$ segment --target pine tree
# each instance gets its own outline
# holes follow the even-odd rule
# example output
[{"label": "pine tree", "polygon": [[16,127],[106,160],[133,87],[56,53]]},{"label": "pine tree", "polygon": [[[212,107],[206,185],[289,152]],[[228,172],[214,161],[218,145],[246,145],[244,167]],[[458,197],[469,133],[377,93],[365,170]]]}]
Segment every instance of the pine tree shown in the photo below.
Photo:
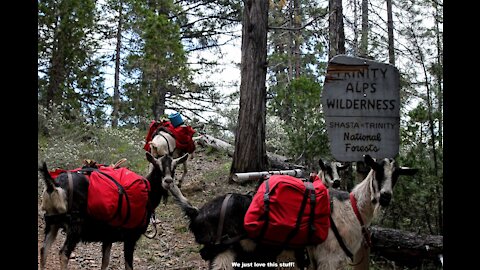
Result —
[{"label": "pine tree", "polygon": [[98,21],[98,14],[94,1],[88,0],[84,1],[74,0],[46,0],[38,2],[39,17],[38,22],[38,33],[39,99],[39,103],[51,110],[53,106],[59,106],[68,119],[77,119],[81,110],[87,117],[87,121],[104,123],[105,117],[103,109],[107,95],[104,90],[104,81],[100,69],[103,64],[97,53],[99,28]]}]

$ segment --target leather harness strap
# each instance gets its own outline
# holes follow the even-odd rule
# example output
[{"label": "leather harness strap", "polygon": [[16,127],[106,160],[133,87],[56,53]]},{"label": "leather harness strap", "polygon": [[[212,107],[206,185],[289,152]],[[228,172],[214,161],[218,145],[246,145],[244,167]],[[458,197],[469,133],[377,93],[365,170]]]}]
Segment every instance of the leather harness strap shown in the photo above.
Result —
[{"label": "leather harness strap", "polygon": [[[357,206],[356,199],[353,193],[350,193],[350,199],[352,207],[357,218],[358,219],[361,226],[363,236],[365,240],[366,245],[369,247],[373,246],[372,245],[371,240],[370,233],[365,226],[363,219],[362,219]],[[335,235],[335,236],[341,247],[349,258],[353,261],[353,254],[348,249],[343,241],[343,240],[340,235],[331,215],[330,216],[330,220],[331,228]],[[333,212],[333,200],[332,198],[330,202],[331,208],[331,212]]]},{"label": "leather harness strap", "polygon": [[[330,215],[329,217],[330,221],[330,226],[339,244],[342,249],[346,254],[352,261],[353,263],[353,255],[350,251],[346,246],[342,238],[339,233],[337,228],[335,224],[331,214]],[[333,212],[333,198],[332,200],[331,198],[330,203],[331,212]]]},{"label": "leather harness strap", "polygon": [[217,235],[215,243],[217,245],[221,243],[223,228],[223,226],[225,218],[226,210],[228,203],[229,200],[232,195],[231,193],[228,193],[224,199],[222,205],[220,213],[220,218],[219,223],[217,229]]},{"label": "leather harness strap", "polygon": [[68,192],[69,194],[68,207],[70,213],[72,209],[73,197],[73,182],[72,175],[70,171],[68,171],[67,174],[69,190]]}]

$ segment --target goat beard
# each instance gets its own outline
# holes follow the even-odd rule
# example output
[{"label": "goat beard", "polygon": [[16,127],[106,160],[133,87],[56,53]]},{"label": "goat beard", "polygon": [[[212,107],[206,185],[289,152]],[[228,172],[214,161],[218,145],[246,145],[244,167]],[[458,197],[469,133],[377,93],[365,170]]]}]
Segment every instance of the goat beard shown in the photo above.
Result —
[{"label": "goat beard", "polygon": [[[381,208],[382,208],[379,203],[377,203],[376,203],[374,207],[373,216],[373,217],[377,217],[380,213],[381,212]],[[378,200],[376,201],[378,202]]]}]

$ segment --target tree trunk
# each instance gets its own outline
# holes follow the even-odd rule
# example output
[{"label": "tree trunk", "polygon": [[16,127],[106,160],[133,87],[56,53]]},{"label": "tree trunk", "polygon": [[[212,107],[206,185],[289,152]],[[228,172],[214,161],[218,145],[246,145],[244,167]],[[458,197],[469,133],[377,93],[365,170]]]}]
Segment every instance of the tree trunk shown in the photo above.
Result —
[{"label": "tree trunk", "polygon": [[434,262],[438,262],[439,256],[443,254],[443,236],[439,235],[420,235],[410,232],[387,228],[382,228],[375,226],[370,226],[372,245],[371,252],[374,254],[396,262],[397,264],[409,267],[419,267],[426,260]]},{"label": "tree trunk", "polygon": [[265,138],[266,112],[266,85],[265,87],[267,64],[266,60],[267,50],[267,37],[268,15],[269,2],[262,0],[245,0],[244,5],[242,36],[242,48],[240,98],[240,104],[238,120],[238,125],[235,140],[235,152],[233,158],[231,169],[232,174],[236,172],[261,171],[267,169],[267,160]]},{"label": "tree trunk", "polygon": [[337,13],[336,11],[338,28],[337,27],[338,35],[338,45],[337,43],[338,49],[338,54],[344,54],[346,53],[345,48],[345,34],[344,30],[343,11],[343,5],[342,0],[336,0],[336,5]]},{"label": "tree trunk", "polygon": [[[293,49],[293,56],[295,64],[295,78],[299,78],[300,76],[301,71],[300,48],[301,30],[297,30],[293,32],[292,33],[294,38],[293,39],[294,48]],[[298,0],[294,0],[293,23],[295,29],[300,29],[302,20],[301,13],[301,6],[299,2],[301,2]]]},{"label": "tree trunk", "polygon": [[[435,133],[435,125],[433,117],[433,107],[431,99],[431,90],[429,82],[427,69],[423,53],[417,39],[414,34],[414,40],[416,48],[419,54],[420,62],[422,66],[423,71],[425,79],[425,85],[427,93],[427,112],[428,116],[429,128],[431,138],[430,140],[432,148],[433,161],[434,165],[434,174],[438,179],[438,175],[439,167],[437,157],[436,143],[437,139]],[[442,197],[440,194],[440,190],[439,185],[442,183],[438,183],[435,187],[436,199],[438,202],[437,207],[438,213],[438,227],[440,234],[443,234],[443,213],[442,200],[441,202]]]},{"label": "tree trunk", "polygon": [[[295,68],[294,53],[293,53],[295,45],[295,35],[294,31],[289,31],[288,34],[288,45],[287,43],[288,48],[286,49],[287,57],[287,62],[288,66],[287,73],[287,81],[288,83],[295,78]],[[294,28],[295,20],[295,1],[289,1],[289,8],[287,12],[288,12],[289,20],[289,27]]]},{"label": "tree trunk", "polygon": [[57,46],[57,50],[54,50],[52,54],[51,65],[49,72],[49,83],[47,88],[46,105],[45,103],[47,109],[50,110],[52,105],[58,103],[58,97],[61,97],[61,85],[64,84],[66,76],[65,67],[65,63],[62,49],[61,44]]},{"label": "tree trunk", "polygon": [[359,47],[358,42],[358,26],[357,22],[358,14],[358,9],[357,0],[352,0],[354,9],[353,30],[354,34],[353,41],[353,54],[354,56],[358,56]]},{"label": "tree trunk", "polygon": [[119,83],[120,65],[120,56],[121,44],[122,22],[122,1],[120,0],[119,3],[118,18],[118,22],[116,38],[115,70],[114,79],[114,92],[113,99],[112,122],[112,127],[115,128],[118,126],[118,118],[120,103]]},{"label": "tree trunk", "polygon": [[329,21],[329,60],[336,55],[341,54],[345,54],[345,39],[343,21],[343,15],[342,0],[329,0],[329,8],[330,12]]},{"label": "tree trunk", "polygon": [[56,23],[54,38],[52,46],[52,55],[50,61],[50,68],[48,72],[48,76],[49,80],[47,88],[45,103],[45,107],[50,110],[52,105],[56,103],[59,96],[61,96],[61,86],[65,81],[66,77],[64,49],[65,45],[65,33],[59,29],[61,25],[62,16],[61,15]]},{"label": "tree trunk", "polygon": [[[435,33],[436,37],[437,57],[437,67],[434,73],[436,77],[437,85],[438,112],[438,136],[437,136],[440,149],[440,152],[443,147],[443,92],[442,88],[443,82],[443,46],[441,40],[439,25],[439,13],[437,1],[433,1],[434,6],[435,10]],[[440,233],[443,234],[443,192],[440,188],[443,184],[440,177],[439,182],[436,186],[438,204],[437,206],[439,215],[438,218],[438,224],[440,229]]]},{"label": "tree trunk", "polygon": [[362,57],[367,57],[368,55],[368,35],[369,31],[368,16],[368,0],[362,0],[362,8],[361,6],[362,14],[362,24],[361,39],[360,43],[359,56]]},{"label": "tree trunk", "polygon": [[233,156],[234,150],[234,146],[224,141],[218,139],[212,136],[205,134],[200,135],[202,136],[194,137],[193,139],[196,143],[204,147],[208,146],[220,151],[226,151],[228,156]]},{"label": "tree trunk", "polygon": [[389,64],[395,65],[394,43],[393,24],[392,4],[392,0],[388,0],[386,1],[387,5],[387,14],[388,18],[387,22],[388,32],[388,44],[389,60]]},{"label": "tree trunk", "polygon": [[152,84],[153,86],[154,91],[153,96],[153,113],[154,119],[159,120],[165,112],[165,103],[166,99],[165,94],[165,85],[163,85],[161,75],[160,68],[156,63],[155,68],[155,78]]}]

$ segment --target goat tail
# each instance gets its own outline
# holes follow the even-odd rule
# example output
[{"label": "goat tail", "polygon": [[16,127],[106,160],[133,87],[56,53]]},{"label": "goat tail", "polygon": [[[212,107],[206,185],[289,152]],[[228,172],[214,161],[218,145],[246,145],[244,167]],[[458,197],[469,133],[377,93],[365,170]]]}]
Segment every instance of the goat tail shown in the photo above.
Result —
[{"label": "goat tail", "polygon": [[192,206],[190,202],[184,197],[179,188],[175,185],[170,185],[170,190],[174,198],[174,201],[180,206],[182,210],[188,218],[192,221],[196,218],[199,212],[198,208]]},{"label": "goat tail", "polygon": [[46,162],[44,161],[41,168],[39,170],[43,175],[44,181],[46,185],[46,190],[49,195],[55,188],[54,180],[51,176],[48,170]]}]

